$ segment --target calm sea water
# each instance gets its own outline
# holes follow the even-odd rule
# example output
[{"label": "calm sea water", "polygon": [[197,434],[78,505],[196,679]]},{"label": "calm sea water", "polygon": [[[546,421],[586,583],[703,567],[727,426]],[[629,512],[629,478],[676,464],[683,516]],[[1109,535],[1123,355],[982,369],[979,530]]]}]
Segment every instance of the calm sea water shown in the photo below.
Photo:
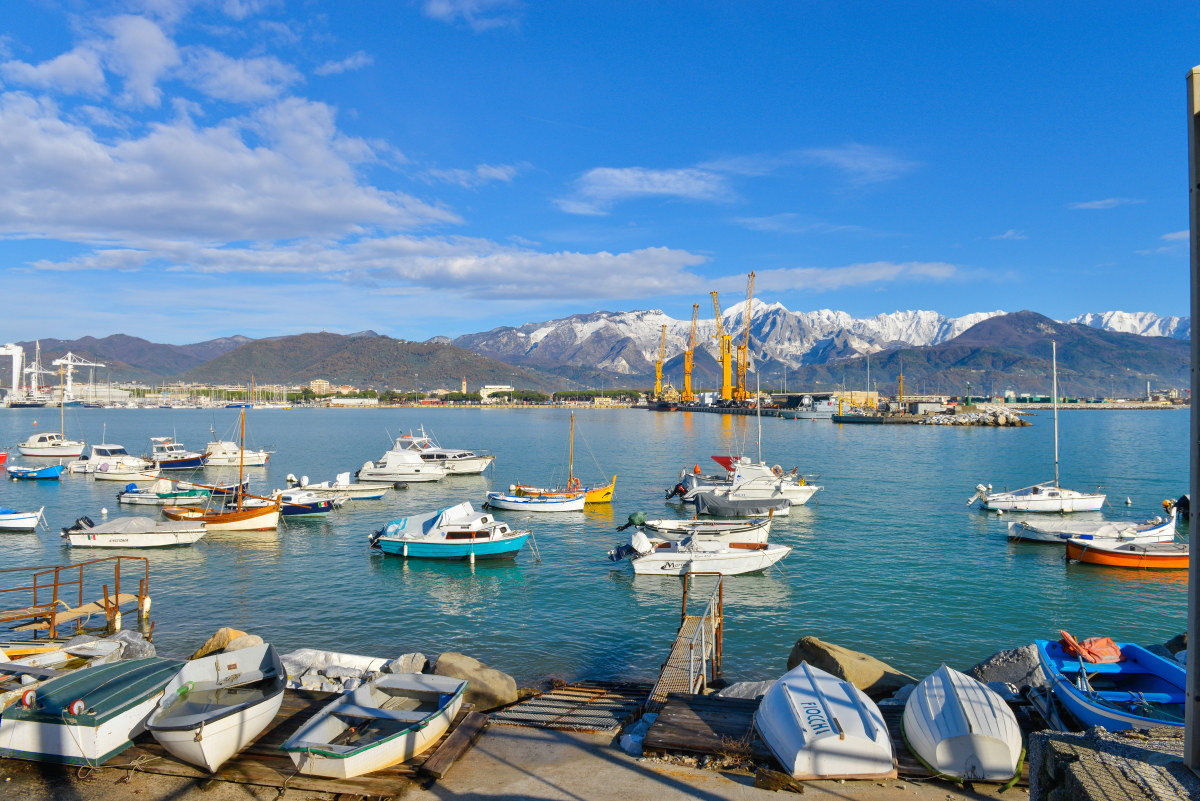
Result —
[{"label": "calm sea water", "polygon": [[[367,502],[352,502],[322,521],[289,521],[276,533],[213,533],[192,547],[128,552],[150,557],[155,641],[163,654],[187,654],[222,624],[254,632],[284,648],[315,647],[390,657],[405,652],[463,651],[528,682],[542,677],[653,678],[679,623],[681,579],[633,576],[629,563],[609,563],[604,553],[628,536],[613,530],[632,512],[678,517],[662,496],[684,466],[714,467],[709,455],[757,451],[754,417],[593,409],[576,413],[576,472],[587,481],[618,473],[616,502],[583,513],[500,516],[535,533],[540,563],[528,547],[513,561],[442,564],[382,556],[367,549],[366,535],[392,518],[468,500],[480,507],[487,490],[514,482],[547,483],[565,479],[569,417],[565,409],[415,410],[296,409],[250,411],[247,443],[275,450],[267,468],[247,468],[255,492],[282,487],[288,472],[323,481],[381,455],[393,437],[422,425],[446,446],[490,450],[499,457],[484,477],[451,477]],[[810,634],[872,654],[919,676],[945,662],[962,669],[999,650],[1067,630],[1144,642],[1163,641],[1186,629],[1187,573],[1150,573],[1065,564],[1060,547],[1006,542],[1006,517],[989,515],[964,505],[977,483],[1016,487],[1052,477],[1052,425],[1048,412],[1023,429],[839,426],[826,422],[762,419],[762,453],[767,462],[822,474],[816,501],[775,522],[771,539],[795,547],[778,571],[727,580],[725,670],[730,679],[766,679],[780,675],[795,640]],[[1062,484],[1108,489],[1112,518],[1141,520],[1162,512],[1160,502],[1186,492],[1188,415],[1184,412],[1064,411],[1061,416]],[[62,564],[112,552],[66,547],[57,532],[80,515],[150,514],[145,507],[117,508],[115,483],[68,475],[60,482],[0,483],[0,504],[26,509],[45,506],[51,534],[0,534],[0,567]],[[172,435],[200,450],[213,430],[231,440],[239,418],[233,410],[68,410],[67,435],[124,444],[133,453],[145,451],[149,436]],[[0,411],[0,445],[13,446],[35,428],[57,430],[57,409]],[[207,480],[236,477],[236,467],[205,470]]]}]

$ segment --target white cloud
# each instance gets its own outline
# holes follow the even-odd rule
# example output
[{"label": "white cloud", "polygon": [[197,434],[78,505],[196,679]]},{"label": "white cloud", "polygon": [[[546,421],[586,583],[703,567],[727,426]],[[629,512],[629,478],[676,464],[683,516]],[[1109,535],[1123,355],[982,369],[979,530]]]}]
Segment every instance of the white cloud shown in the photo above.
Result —
[{"label": "white cloud", "polygon": [[339,74],[360,69],[373,64],[373,57],[364,51],[360,50],[338,61],[330,61],[318,66],[314,71],[317,75],[326,76]]},{"label": "white cloud", "polygon": [[157,107],[162,96],[157,81],[182,62],[176,45],[157,24],[143,17],[124,15],[106,20],[102,25],[112,38],[103,43],[105,64],[114,73],[124,78],[125,91],[123,99],[129,104]]},{"label": "white cloud", "polygon": [[49,272],[110,271],[183,272],[189,274],[277,274],[434,291],[447,291],[464,296],[513,299],[634,298],[649,295],[700,291],[702,281],[687,269],[705,263],[705,257],[672,248],[649,248],[621,253],[542,252],[469,237],[419,237],[398,235],[337,242],[312,240],[268,247],[209,247],[183,242],[155,243],[155,249],[104,248],[64,261],[41,260],[33,268]]},{"label": "white cloud", "polygon": [[1125,198],[1113,197],[1099,200],[1068,203],[1066,207],[1073,210],[1103,210],[1115,208],[1119,206],[1138,204],[1144,202],[1143,200],[1134,198]]},{"label": "white cloud", "polygon": [[411,196],[366,185],[357,177],[356,166],[375,160],[375,151],[363,140],[342,135],[337,129],[335,111],[324,104],[291,98],[266,106],[249,116],[223,121],[209,127],[197,127],[188,119],[152,125],[144,135],[108,141],[63,116],[52,103],[16,92],[0,96],[0,236],[138,245],[145,240],[264,241],[302,237],[341,237],[373,227],[389,231],[459,221],[455,213]]},{"label": "white cloud", "polygon": [[837,169],[844,173],[851,184],[855,186],[861,186],[893,180],[917,168],[918,163],[901,157],[882,148],[854,143],[842,147],[826,148],[811,148],[801,151],[802,156],[810,161]]},{"label": "white cloud", "polygon": [[645,197],[664,197],[698,201],[723,202],[733,199],[734,195],[725,178],[713,172],[696,168],[657,170],[640,167],[623,168],[593,168],[577,180],[573,196],[555,201],[567,213],[600,215],[605,214],[619,201]]},{"label": "white cloud", "polygon": [[427,16],[447,23],[464,22],[477,32],[500,27],[515,27],[518,22],[518,11],[523,5],[513,0],[424,0],[423,11]]},{"label": "white cloud", "polygon": [[1000,234],[989,237],[993,240],[1024,240],[1028,238],[1025,233],[1014,229],[1010,229],[1002,234]]},{"label": "white cloud", "polygon": [[273,57],[259,57],[244,59],[236,59],[207,47],[194,47],[186,50],[187,66],[183,73],[188,81],[209,96],[218,99],[244,103],[261,102],[278,96],[291,85],[300,82],[301,76],[295,69]]},{"label": "white cloud", "polygon": [[509,183],[522,171],[529,168],[529,163],[523,163],[508,165],[495,165],[481,164],[472,169],[430,169],[423,172],[423,177],[430,182],[434,181],[452,184],[471,189],[495,182]]},{"label": "white cloud", "polygon": [[13,84],[69,94],[99,96],[107,92],[107,84],[99,53],[89,47],[79,47],[41,64],[33,65],[18,61],[10,61],[0,65],[0,75]]},{"label": "white cloud", "polygon": [[864,227],[847,224],[836,224],[799,214],[789,212],[759,217],[740,217],[733,220],[738,224],[748,229],[767,232],[802,235],[807,234],[850,233],[875,233]]},{"label": "white cloud", "polygon": [[1186,229],[1181,231],[1173,232],[1162,235],[1161,239],[1168,241],[1190,241],[1190,229]]},{"label": "white cloud", "polygon": [[[800,291],[829,291],[870,284],[899,282],[903,281],[916,283],[951,280],[961,275],[961,269],[955,265],[942,262],[873,262],[828,268],[811,268],[807,267],[764,270],[756,270],[755,285],[756,291],[769,292]],[[722,292],[744,289],[744,278],[739,276],[714,282]]]}]

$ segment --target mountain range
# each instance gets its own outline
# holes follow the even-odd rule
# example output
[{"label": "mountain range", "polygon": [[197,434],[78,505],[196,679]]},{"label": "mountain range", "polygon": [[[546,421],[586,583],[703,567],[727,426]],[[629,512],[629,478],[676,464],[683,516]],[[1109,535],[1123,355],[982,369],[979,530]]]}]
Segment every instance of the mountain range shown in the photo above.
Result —
[{"label": "mountain range", "polygon": [[[41,340],[43,365],[67,351],[107,365],[97,371],[96,380],[221,382],[300,383],[322,377],[336,384],[398,388],[458,388],[465,377],[471,389],[489,382],[542,390],[644,386],[653,381],[655,363],[663,347],[665,375],[678,385],[692,324],[654,309],[614,313],[603,311],[448,338],[409,342],[365,331],[349,335],[315,333],[257,339],[234,336],[187,345],[160,344],[122,334],[73,340]],[[1060,377],[1076,394],[1142,393],[1148,380],[1156,386],[1186,386],[1191,319],[1115,311],[1086,314],[1061,323],[1032,312],[989,311],[951,317],[927,310],[901,311],[861,319],[833,309],[794,313],[779,305],[755,301],[750,309],[748,346],[753,366],[765,384],[822,387],[864,381],[869,358],[876,381],[894,380],[902,365],[910,392],[933,380],[955,395],[969,379],[973,387],[1048,392],[1050,338],[1060,342]],[[716,319],[697,319],[693,386],[714,387],[719,380]],[[720,326],[739,344],[746,333],[744,304],[723,312]],[[34,342],[21,343],[31,358]]]}]

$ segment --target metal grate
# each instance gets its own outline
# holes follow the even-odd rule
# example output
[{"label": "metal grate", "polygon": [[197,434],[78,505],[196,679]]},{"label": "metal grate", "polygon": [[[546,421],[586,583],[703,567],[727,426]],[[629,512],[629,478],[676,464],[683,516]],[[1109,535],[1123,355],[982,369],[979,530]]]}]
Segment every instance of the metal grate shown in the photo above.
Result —
[{"label": "metal grate", "polygon": [[630,683],[584,681],[563,686],[491,715],[490,719],[493,724],[582,731],[606,731],[618,729],[642,706],[650,689],[649,685]]}]

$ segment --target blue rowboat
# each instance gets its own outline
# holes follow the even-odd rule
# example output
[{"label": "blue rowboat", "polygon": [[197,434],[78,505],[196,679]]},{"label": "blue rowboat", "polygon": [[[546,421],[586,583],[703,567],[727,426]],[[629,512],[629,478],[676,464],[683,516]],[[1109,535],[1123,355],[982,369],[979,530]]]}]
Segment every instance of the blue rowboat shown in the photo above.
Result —
[{"label": "blue rowboat", "polygon": [[7,470],[10,477],[14,480],[59,480],[65,468],[63,464],[35,468],[13,465],[8,465]]},{"label": "blue rowboat", "polygon": [[1131,643],[1117,643],[1123,657],[1120,662],[1100,663],[1082,661],[1080,656],[1067,652],[1061,642],[1038,640],[1036,643],[1042,668],[1051,682],[1055,697],[1086,727],[1099,725],[1111,731],[1146,728],[1165,725],[1182,726],[1184,721],[1185,681],[1186,672],[1183,666]]},{"label": "blue rowboat", "polygon": [[458,560],[514,558],[532,532],[514,530],[490,515],[476,512],[468,501],[455,506],[421,515],[393,520],[370,536],[370,545],[386,553],[405,557]]}]

